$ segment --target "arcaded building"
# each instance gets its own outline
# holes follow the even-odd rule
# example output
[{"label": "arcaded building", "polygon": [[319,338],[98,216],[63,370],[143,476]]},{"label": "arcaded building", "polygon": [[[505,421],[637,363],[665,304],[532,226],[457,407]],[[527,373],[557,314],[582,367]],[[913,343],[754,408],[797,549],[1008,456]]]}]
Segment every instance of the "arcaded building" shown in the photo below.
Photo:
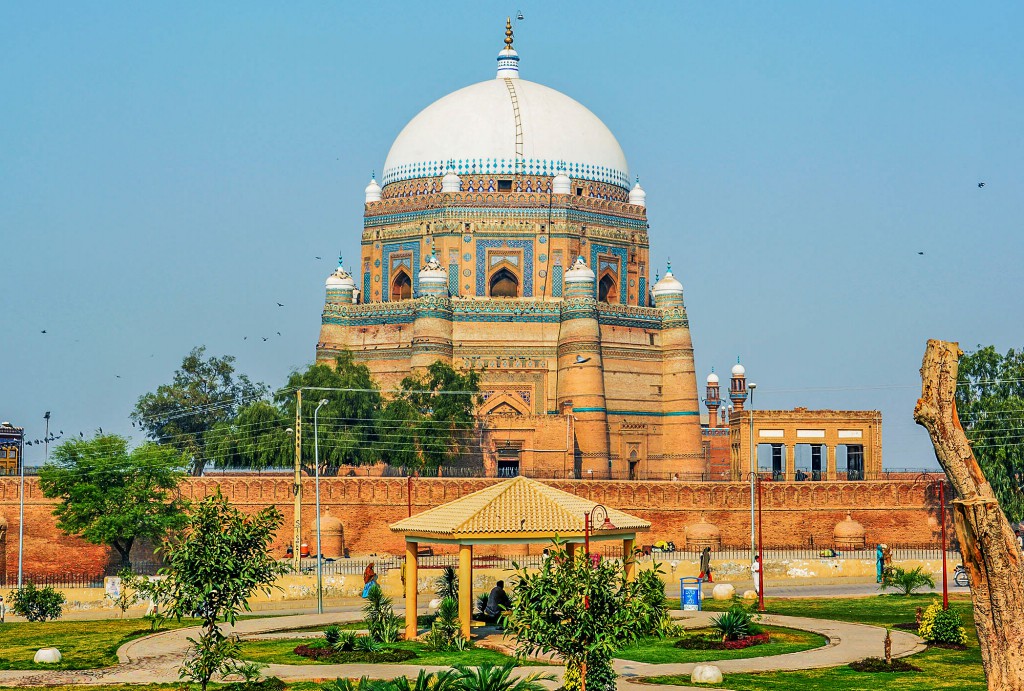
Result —
[{"label": "arcaded building", "polygon": [[386,389],[437,359],[482,373],[483,404],[480,409],[484,463],[496,474],[528,473],[539,477],[654,478],[706,472],[690,333],[681,284],[670,271],[652,280],[645,192],[631,177],[626,158],[615,136],[589,109],[560,92],[521,78],[509,27],[495,77],[446,95],[416,115],[397,137],[388,153],[379,184],[374,178],[367,188],[359,268],[340,268],[329,277],[317,358],[329,362],[340,349],[352,351]]}]

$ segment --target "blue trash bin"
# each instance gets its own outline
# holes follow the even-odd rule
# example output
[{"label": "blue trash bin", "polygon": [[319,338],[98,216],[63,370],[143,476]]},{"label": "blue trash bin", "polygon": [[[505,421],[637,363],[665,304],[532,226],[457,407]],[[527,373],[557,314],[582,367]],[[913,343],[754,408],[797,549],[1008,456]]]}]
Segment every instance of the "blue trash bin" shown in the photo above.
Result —
[{"label": "blue trash bin", "polygon": [[702,579],[697,577],[682,577],[680,580],[680,588],[681,610],[702,610],[702,594],[701,589],[702,583]]}]

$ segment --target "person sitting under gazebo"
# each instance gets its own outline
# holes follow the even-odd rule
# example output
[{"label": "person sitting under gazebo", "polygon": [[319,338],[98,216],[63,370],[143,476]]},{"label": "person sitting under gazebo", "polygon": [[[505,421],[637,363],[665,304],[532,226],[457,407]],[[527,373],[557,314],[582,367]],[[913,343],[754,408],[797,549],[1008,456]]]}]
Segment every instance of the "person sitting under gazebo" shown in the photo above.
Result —
[{"label": "person sitting under gazebo", "polygon": [[484,619],[487,623],[498,623],[504,611],[511,607],[511,602],[509,597],[504,588],[504,582],[499,579],[489,593],[483,615]]}]

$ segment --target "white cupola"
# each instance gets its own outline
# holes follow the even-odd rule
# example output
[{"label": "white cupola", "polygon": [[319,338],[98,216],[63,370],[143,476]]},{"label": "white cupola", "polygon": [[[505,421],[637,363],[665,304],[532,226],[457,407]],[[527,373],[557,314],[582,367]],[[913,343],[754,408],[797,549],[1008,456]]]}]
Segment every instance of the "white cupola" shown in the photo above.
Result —
[{"label": "white cupola", "polygon": [[737,364],[733,366],[731,371],[732,375],[737,377],[740,376],[745,376],[745,369],[743,365],[737,362]]},{"label": "white cupola", "polygon": [[513,33],[511,23],[511,17],[507,18],[505,36],[504,42],[506,46],[499,52],[498,59],[498,67],[496,78],[501,79],[519,79],[519,70],[518,66],[519,58],[518,54],[513,47]]},{"label": "white cupola", "polygon": [[380,201],[382,197],[382,189],[375,179],[375,175],[372,175],[370,183],[366,187],[364,191],[365,193],[365,202],[367,204]]},{"label": "white cupola", "polygon": [[629,193],[628,200],[629,204],[637,205],[642,207],[646,207],[646,192],[640,185],[638,178],[636,183]]},{"label": "white cupola", "polygon": [[554,177],[552,183],[552,194],[572,194],[572,182],[568,175],[565,173],[564,168],[560,168]]},{"label": "white cupola", "polygon": [[442,179],[441,190],[442,193],[449,192],[457,192],[461,191],[461,178],[457,175],[452,167],[449,167]]},{"label": "white cupola", "polygon": [[419,272],[418,277],[419,290],[422,295],[448,296],[447,274],[437,257],[432,253]]},{"label": "white cupola", "polygon": [[716,375],[713,371],[708,375],[706,380],[707,384],[719,384],[719,378],[717,374]]}]

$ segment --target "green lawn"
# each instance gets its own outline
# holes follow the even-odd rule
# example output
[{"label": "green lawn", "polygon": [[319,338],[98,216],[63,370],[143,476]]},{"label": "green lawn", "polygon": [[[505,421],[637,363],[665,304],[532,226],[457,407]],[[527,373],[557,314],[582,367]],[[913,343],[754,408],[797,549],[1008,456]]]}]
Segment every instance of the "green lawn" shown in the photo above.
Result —
[{"label": "green lawn", "polygon": [[[681,663],[769,656],[802,651],[820,647],[828,642],[824,636],[808,632],[778,627],[767,626],[763,628],[771,634],[771,643],[735,650],[691,650],[675,647],[675,643],[680,638],[648,639],[637,646],[621,650],[615,656],[616,658],[648,663]],[[709,633],[710,629],[690,632],[693,633]]]},{"label": "green lawn", "polygon": [[[832,688],[848,691],[876,691],[880,688],[904,691],[929,691],[933,689],[956,689],[960,691],[980,691],[987,690],[969,597],[959,596],[951,599],[951,606],[960,612],[968,633],[968,648],[962,651],[933,648],[905,659],[923,670],[919,673],[858,673],[846,666],[829,669],[755,674],[727,674],[723,685],[736,691],[805,691]],[[932,595],[911,596],[883,595],[859,598],[766,599],[766,608],[769,613],[885,625],[914,621],[917,607],[927,607],[936,598]],[[645,679],[651,683],[691,685],[689,676],[664,676]],[[723,610],[731,604],[707,600],[708,609]]]},{"label": "green lawn", "polygon": [[[106,667],[117,663],[116,651],[125,642],[151,633],[149,621],[141,619],[117,619],[112,620],[78,621],[56,621],[41,623],[11,622],[0,625],[0,669],[88,669]],[[63,660],[59,665],[38,665],[33,662],[34,653],[41,647],[56,647],[61,651]],[[164,629],[191,625],[191,621],[179,623],[172,620],[165,623]]]},{"label": "green lawn", "polygon": [[[401,664],[426,665],[448,665],[463,664],[473,666],[487,663],[502,664],[513,658],[499,652],[479,647],[475,647],[463,652],[436,652],[427,650],[421,643],[402,641],[385,647],[413,650],[417,656]],[[243,645],[243,655],[244,659],[267,664],[284,664],[301,665],[334,664],[326,661],[318,661],[297,655],[293,651],[297,645],[310,643],[311,639],[276,639],[272,640],[245,641]]]},{"label": "green lawn", "polygon": [[[84,687],[90,691],[199,691],[201,687],[197,684],[188,684],[181,682],[166,684],[138,684],[91,685]],[[286,687],[288,691],[321,691],[321,684],[317,682],[291,682]],[[45,686],[46,691],[81,691],[83,687],[71,685]],[[231,684],[210,683],[208,689],[223,689],[227,691],[238,688]],[[0,686],[0,691],[25,691],[25,687],[16,687]]]}]

